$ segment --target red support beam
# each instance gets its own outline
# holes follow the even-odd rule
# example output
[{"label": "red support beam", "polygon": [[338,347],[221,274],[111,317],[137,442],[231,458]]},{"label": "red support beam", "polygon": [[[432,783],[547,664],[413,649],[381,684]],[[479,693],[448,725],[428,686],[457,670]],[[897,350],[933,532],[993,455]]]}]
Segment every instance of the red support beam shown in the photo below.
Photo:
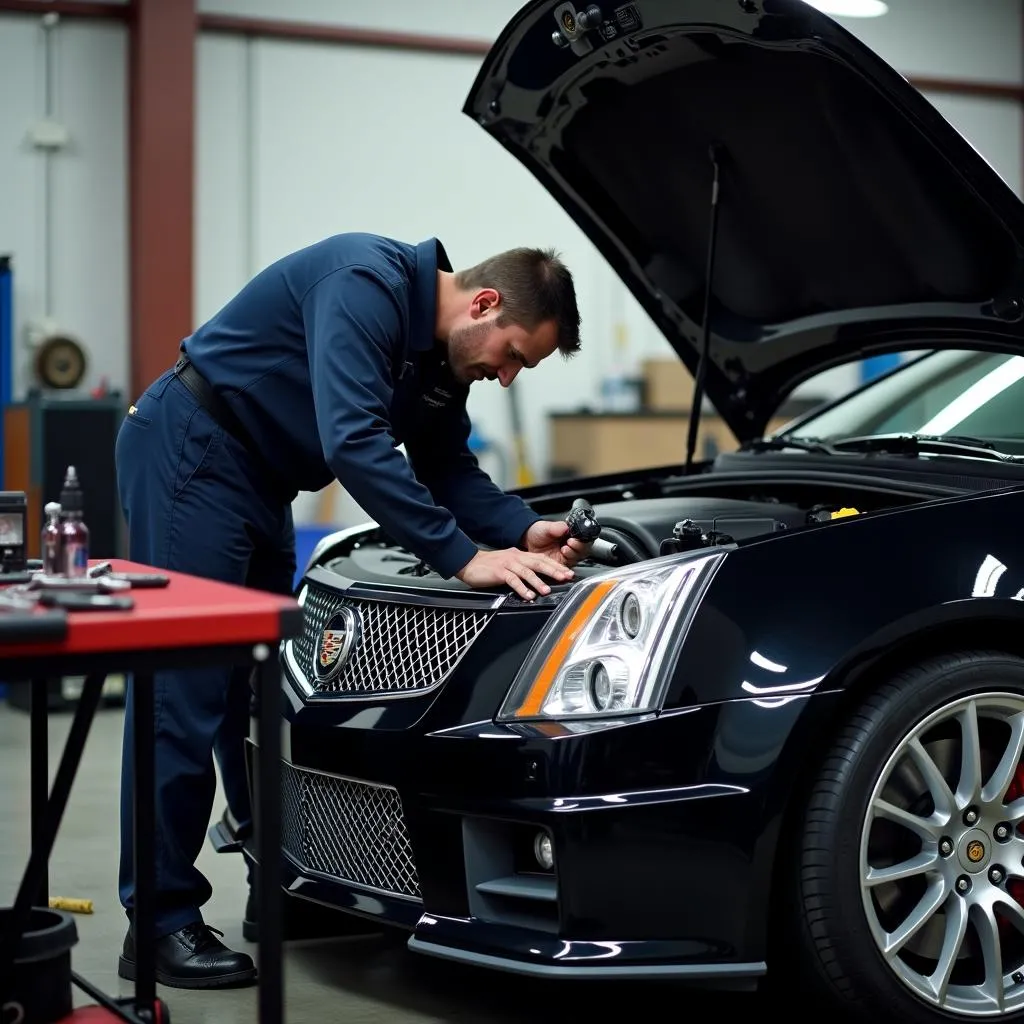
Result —
[{"label": "red support beam", "polygon": [[134,0],[129,63],[130,143],[130,339],[132,396],[136,396],[157,376],[175,362],[179,341],[191,332],[193,323],[193,287],[194,71],[197,22],[195,0]]},{"label": "red support beam", "polygon": [[1024,86],[1007,83],[989,82],[976,80],[949,79],[941,77],[910,75],[907,80],[922,92],[950,93],[975,97],[1024,103]]}]

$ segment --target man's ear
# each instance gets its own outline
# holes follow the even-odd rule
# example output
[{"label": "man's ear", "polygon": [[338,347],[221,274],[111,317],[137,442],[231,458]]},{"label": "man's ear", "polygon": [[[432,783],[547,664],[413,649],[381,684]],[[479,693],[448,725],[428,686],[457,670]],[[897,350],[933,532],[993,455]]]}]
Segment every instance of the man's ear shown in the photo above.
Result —
[{"label": "man's ear", "polygon": [[479,319],[490,312],[490,316],[496,315],[500,307],[500,293],[494,288],[485,288],[477,291],[473,296],[470,307],[470,314],[473,319]]}]

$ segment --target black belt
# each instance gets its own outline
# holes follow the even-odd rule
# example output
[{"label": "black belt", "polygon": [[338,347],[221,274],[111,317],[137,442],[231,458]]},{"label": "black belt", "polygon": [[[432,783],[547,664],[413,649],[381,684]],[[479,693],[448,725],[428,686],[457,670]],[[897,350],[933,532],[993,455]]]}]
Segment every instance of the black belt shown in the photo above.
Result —
[{"label": "black belt", "polygon": [[283,500],[290,501],[297,489],[289,486],[269,464],[250,434],[228,405],[218,394],[191,362],[186,354],[182,354],[175,365],[174,372],[200,405],[222,429],[244,446],[260,467],[269,483],[281,494]]}]

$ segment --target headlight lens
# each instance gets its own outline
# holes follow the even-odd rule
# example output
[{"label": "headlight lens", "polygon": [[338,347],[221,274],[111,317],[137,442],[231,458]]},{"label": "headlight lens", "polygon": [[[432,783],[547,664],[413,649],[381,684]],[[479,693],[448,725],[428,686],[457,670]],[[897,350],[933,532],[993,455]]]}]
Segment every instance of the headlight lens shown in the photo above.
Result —
[{"label": "headlight lens", "polygon": [[577,717],[649,711],[661,703],[664,681],[663,662],[673,651],[669,639],[685,620],[702,583],[725,555],[720,551],[709,555],[676,554],[592,577],[580,583],[543,630],[520,671],[498,715],[498,721]]},{"label": "headlight lens", "polygon": [[620,619],[625,634],[631,639],[635,639],[641,631],[643,623],[643,609],[639,598],[635,592],[630,591],[623,596],[620,606]]}]

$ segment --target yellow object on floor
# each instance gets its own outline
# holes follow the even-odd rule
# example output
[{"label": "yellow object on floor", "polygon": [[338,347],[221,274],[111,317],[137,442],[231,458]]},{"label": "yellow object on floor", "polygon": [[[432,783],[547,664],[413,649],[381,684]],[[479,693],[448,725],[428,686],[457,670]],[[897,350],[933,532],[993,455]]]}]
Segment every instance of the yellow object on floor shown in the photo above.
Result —
[{"label": "yellow object on floor", "polygon": [[93,900],[62,897],[49,897],[49,909],[61,910],[73,913],[89,914],[93,913]]}]

